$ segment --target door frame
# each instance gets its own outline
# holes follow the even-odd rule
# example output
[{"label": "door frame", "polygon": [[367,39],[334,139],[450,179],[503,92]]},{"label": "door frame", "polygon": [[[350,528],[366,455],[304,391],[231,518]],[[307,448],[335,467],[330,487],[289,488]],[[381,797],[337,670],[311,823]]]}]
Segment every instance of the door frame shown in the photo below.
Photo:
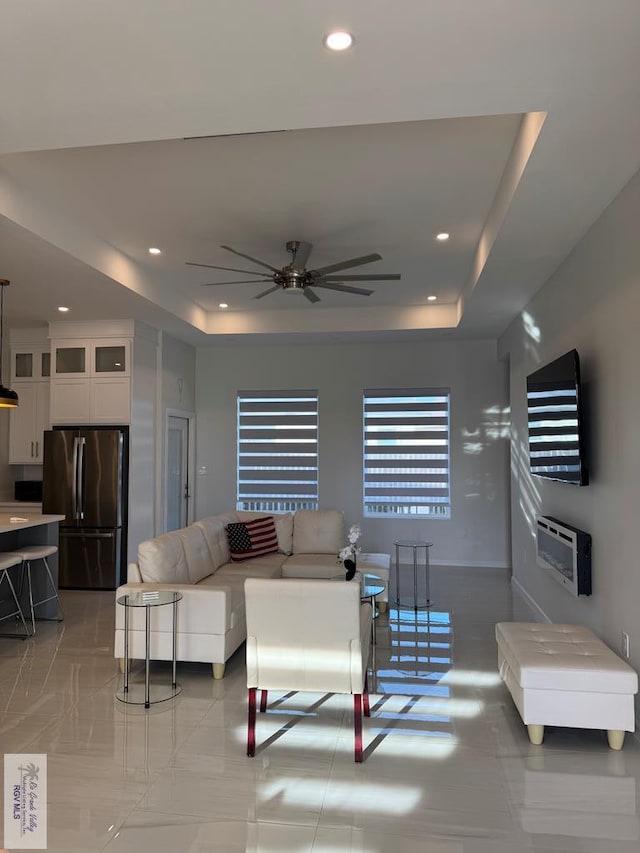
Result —
[{"label": "door frame", "polygon": [[187,472],[189,487],[189,499],[187,507],[187,525],[193,522],[194,518],[195,494],[195,463],[196,459],[195,448],[195,412],[189,412],[168,407],[165,411],[165,417],[163,441],[164,448],[163,461],[162,531],[167,532],[167,494],[168,472],[168,444],[169,422],[170,418],[178,418],[188,421],[188,451]]}]

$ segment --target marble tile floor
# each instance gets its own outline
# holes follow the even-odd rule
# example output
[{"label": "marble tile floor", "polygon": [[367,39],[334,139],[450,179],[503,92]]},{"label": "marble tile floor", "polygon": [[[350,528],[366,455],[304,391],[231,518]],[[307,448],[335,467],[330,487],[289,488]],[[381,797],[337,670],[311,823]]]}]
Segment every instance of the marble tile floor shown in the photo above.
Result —
[{"label": "marble tile floor", "polygon": [[[40,623],[34,640],[0,640],[0,737],[3,751],[48,754],[48,850],[52,853],[147,853],[206,853],[212,851],[362,853],[639,853],[640,745],[629,735],[622,753],[609,751],[604,733],[549,728],[543,746],[533,747],[496,669],[494,622],[533,619],[525,603],[513,595],[506,572],[495,569],[433,568],[430,610],[395,609],[378,617],[378,643],[371,663],[372,717],[365,722],[366,761],[355,766],[350,697],[303,694],[270,697],[270,709],[258,719],[258,753],[253,760],[245,755],[246,700],[243,647],[230,660],[224,681],[213,681],[208,665],[179,665],[180,696],[150,709],[124,705],[113,698],[121,676],[112,655],[114,605],[112,593],[63,591],[65,623]],[[153,678],[167,679],[170,667],[162,663],[153,665]]]}]

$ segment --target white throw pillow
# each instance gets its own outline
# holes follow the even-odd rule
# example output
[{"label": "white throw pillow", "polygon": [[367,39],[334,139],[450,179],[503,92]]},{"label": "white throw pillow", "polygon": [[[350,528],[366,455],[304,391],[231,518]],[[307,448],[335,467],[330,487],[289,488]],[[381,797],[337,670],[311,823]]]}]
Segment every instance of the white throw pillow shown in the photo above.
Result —
[{"label": "white throw pillow", "polygon": [[343,514],[335,510],[298,510],[294,518],[293,541],[293,554],[305,553],[312,554],[337,554],[346,543]]}]

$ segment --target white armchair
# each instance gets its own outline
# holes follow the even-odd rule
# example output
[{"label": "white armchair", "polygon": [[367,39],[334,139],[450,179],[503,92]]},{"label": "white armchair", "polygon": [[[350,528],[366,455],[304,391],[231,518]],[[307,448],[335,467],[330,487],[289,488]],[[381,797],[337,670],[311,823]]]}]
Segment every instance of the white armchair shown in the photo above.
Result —
[{"label": "white armchair", "polygon": [[362,712],[369,717],[369,703],[367,691],[367,665],[370,648],[372,614],[370,604],[361,604],[359,584],[326,580],[268,579],[247,578],[245,582],[246,619],[247,625],[246,658],[248,696],[248,720],[247,755],[255,756],[256,690],[262,690],[260,710],[266,711],[268,689],[354,694],[354,716],[355,762],[362,762]]}]

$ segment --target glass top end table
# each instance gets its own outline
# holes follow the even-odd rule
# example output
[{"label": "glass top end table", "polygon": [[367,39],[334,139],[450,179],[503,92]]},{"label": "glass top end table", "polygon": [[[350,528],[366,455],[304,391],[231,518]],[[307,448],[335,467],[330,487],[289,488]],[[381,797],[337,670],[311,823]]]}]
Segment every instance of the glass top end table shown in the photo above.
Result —
[{"label": "glass top end table", "polygon": [[[395,569],[396,597],[395,601],[397,606],[402,605],[400,594],[400,549],[410,549],[412,553],[413,581],[413,607],[416,612],[420,606],[432,607],[432,603],[430,597],[430,573],[429,550],[433,543],[425,540],[397,540],[394,542],[395,550]],[[426,595],[426,605],[418,605],[418,555],[421,549],[424,549],[424,564]]]},{"label": "glass top end table", "polygon": [[344,574],[339,574],[332,577],[331,581],[340,581],[351,584],[357,583],[360,587],[360,596],[362,602],[369,601],[372,608],[372,644],[376,644],[376,633],[375,620],[377,616],[375,598],[385,590],[385,582],[378,576],[369,572],[359,572],[357,571],[351,580],[347,581]]},{"label": "glass top end table", "polygon": [[[116,692],[117,699],[125,703],[144,705],[146,710],[153,704],[171,699],[178,695],[181,689],[176,680],[177,652],[177,606],[182,597],[182,593],[175,591],[140,590],[122,595],[117,598],[117,604],[124,607],[124,685]],[[155,607],[172,606],[172,681],[170,685],[150,684],[150,659],[151,613]],[[129,646],[130,612],[144,607],[145,615],[145,677],[144,684],[129,684]]]}]

